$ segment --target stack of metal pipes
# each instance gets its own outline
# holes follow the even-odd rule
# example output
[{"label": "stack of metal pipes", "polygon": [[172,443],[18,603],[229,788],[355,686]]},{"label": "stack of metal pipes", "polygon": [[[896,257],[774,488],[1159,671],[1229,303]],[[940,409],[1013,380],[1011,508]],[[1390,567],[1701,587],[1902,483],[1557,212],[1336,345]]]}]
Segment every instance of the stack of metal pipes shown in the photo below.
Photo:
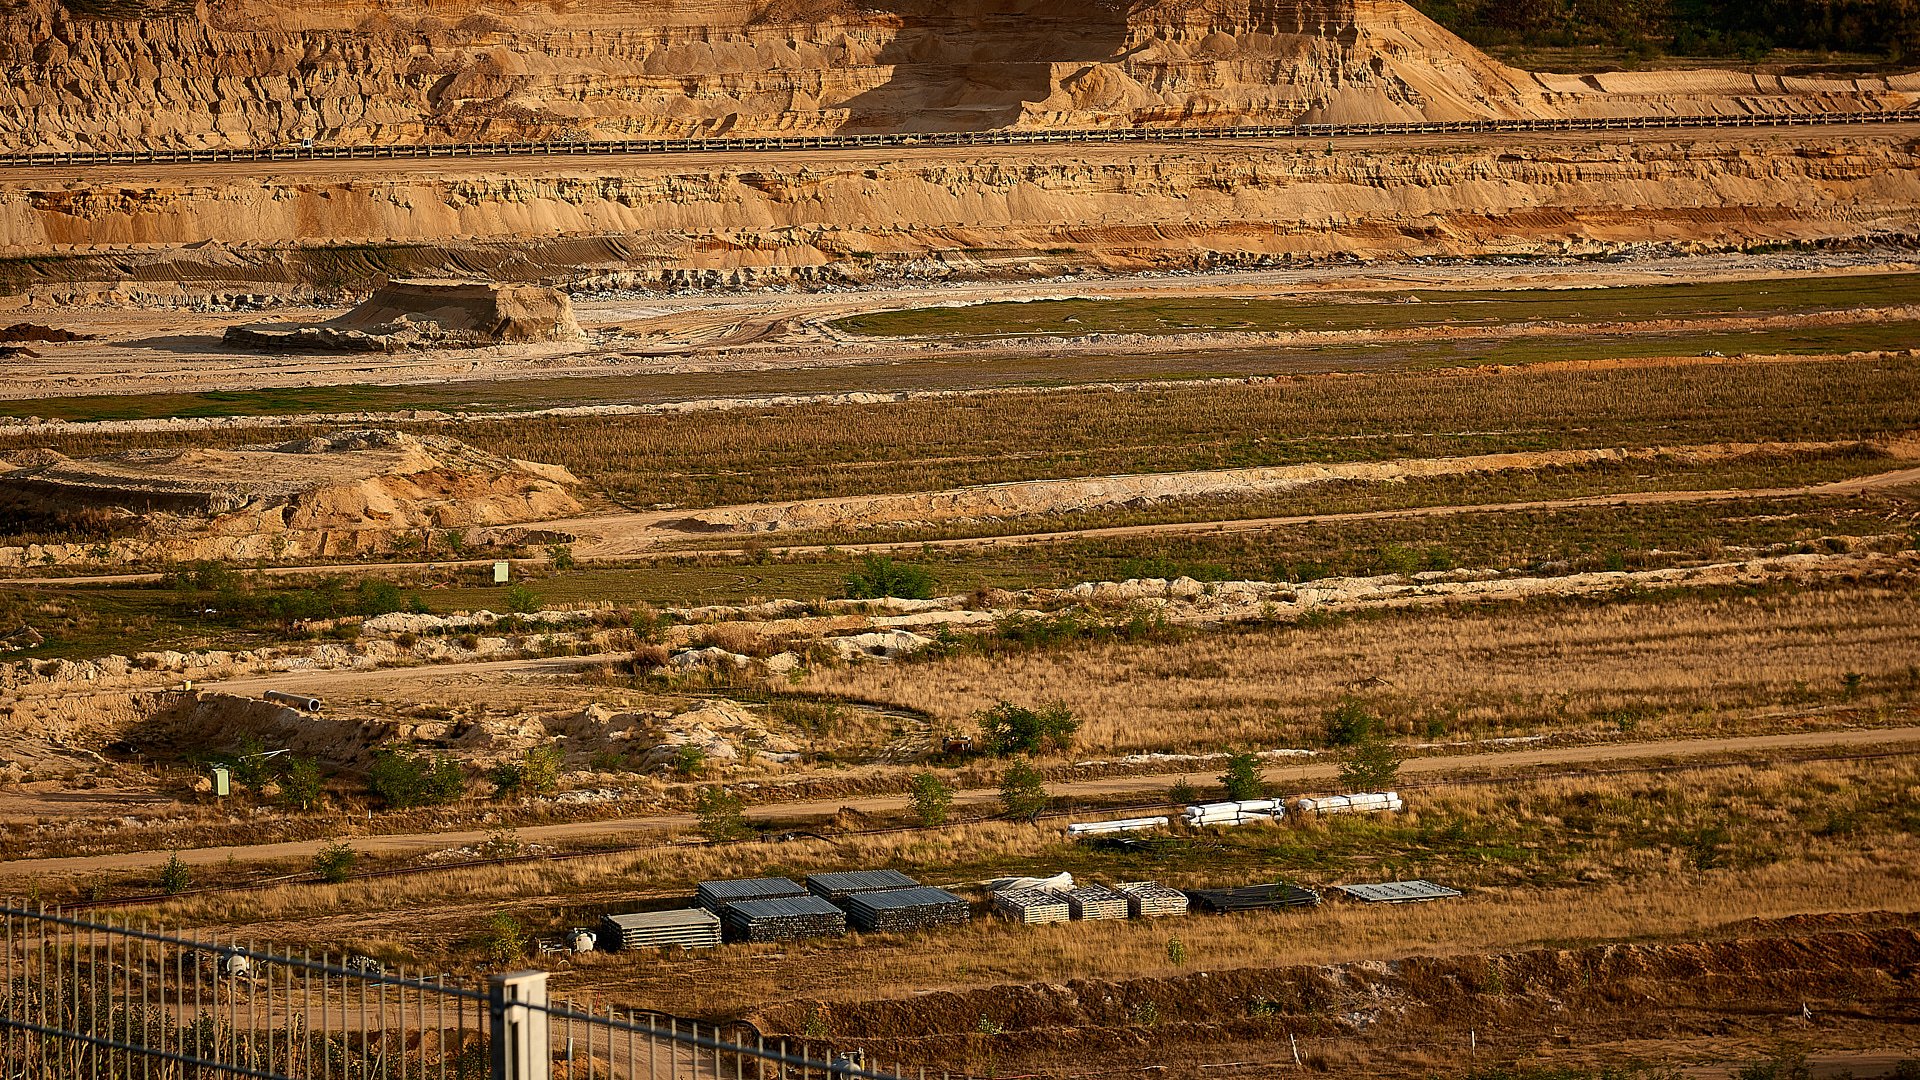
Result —
[{"label": "stack of metal pipes", "polygon": [[1284,801],[1277,799],[1259,799],[1187,806],[1182,813],[1183,820],[1191,827],[1218,826],[1232,826],[1252,823],[1278,821],[1285,813]]},{"label": "stack of metal pipes", "polygon": [[1396,812],[1404,808],[1404,802],[1396,791],[1371,793],[1359,793],[1347,795],[1303,798],[1297,801],[1296,808],[1299,812],[1336,813],[1357,813]]}]

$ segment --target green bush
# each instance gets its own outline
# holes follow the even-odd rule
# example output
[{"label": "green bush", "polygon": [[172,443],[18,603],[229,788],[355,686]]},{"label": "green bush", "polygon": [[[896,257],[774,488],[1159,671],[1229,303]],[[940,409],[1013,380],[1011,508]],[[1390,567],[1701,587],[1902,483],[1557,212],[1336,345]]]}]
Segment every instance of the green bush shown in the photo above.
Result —
[{"label": "green bush", "polygon": [[162,891],[170,896],[183,892],[192,886],[192,871],[176,851],[171,853],[169,859],[161,868],[158,879],[158,883]]},{"label": "green bush", "polygon": [[536,593],[525,585],[514,585],[505,590],[504,599],[508,612],[516,614],[531,614],[541,610],[542,604]]},{"label": "green bush", "polygon": [[1260,772],[1258,755],[1250,752],[1230,752],[1227,757],[1227,768],[1218,778],[1225,790],[1228,801],[1243,801],[1260,799],[1265,796],[1266,788]]},{"label": "green bush", "polygon": [[744,803],[740,798],[719,786],[703,788],[695,795],[695,813],[699,820],[701,833],[710,841],[718,843],[743,839],[754,832],[744,816]]},{"label": "green bush", "polygon": [[338,884],[349,880],[358,859],[358,852],[344,841],[336,841],[325,846],[314,856],[313,867],[323,882]]},{"label": "green bush", "polygon": [[1342,789],[1348,792],[1376,792],[1394,788],[1402,759],[1397,750],[1392,744],[1376,735],[1369,734],[1342,753],[1339,780]]},{"label": "green bush", "polygon": [[279,801],[281,805],[291,809],[306,811],[318,809],[325,802],[325,779],[319,766],[313,759],[289,754],[285,759],[279,775]]},{"label": "green bush", "polygon": [[1000,797],[1006,816],[1032,819],[1047,809],[1051,801],[1043,777],[1035,768],[1024,762],[1015,762],[1003,773]]},{"label": "green bush", "polygon": [[912,777],[910,782],[911,804],[914,815],[921,825],[930,827],[944,824],[948,818],[953,801],[954,793],[952,786],[932,773],[921,773]]},{"label": "green bush", "polygon": [[1326,726],[1326,739],[1329,745],[1338,747],[1355,745],[1380,729],[1381,723],[1380,718],[1369,710],[1359,700],[1352,697],[1345,697],[1325,714]]},{"label": "green bush", "polygon": [[489,781],[494,785],[496,797],[504,798],[515,795],[533,796],[557,792],[559,771],[564,761],[564,752],[557,743],[528,748],[518,760],[503,761],[489,768],[487,774]]},{"label": "green bush", "polygon": [[458,763],[445,756],[431,756],[425,753],[410,754],[400,750],[384,749],[376,752],[368,777],[369,790],[393,809],[450,803],[464,794],[465,777]]},{"label": "green bush", "polygon": [[477,942],[488,959],[495,967],[505,967],[523,959],[527,948],[527,938],[518,920],[504,913],[497,913],[489,918]]},{"label": "green bush", "polygon": [[1186,778],[1182,777],[1171,785],[1168,790],[1168,804],[1175,807],[1182,807],[1196,803],[1199,797],[1198,789]]},{"label": "green bush", "polygon": [[927,599],[933,597],[934,581],[931,572],[922,567],[897,562],[885,556],[874,555],[863,558],[861,569],[847,576],[845,583],[847,597],[855,599],[875,599],[886,597],[913,599]]},{"label": "green bush", "polygon": [[1038,711],[1003,700],[992,707],[977,714],[976,719],[982,729],[984,747],[994,755],[1032,754],[1049,750],[1065,750],[1080,724],[1067,705],[1058,701],[1044,703]]}]

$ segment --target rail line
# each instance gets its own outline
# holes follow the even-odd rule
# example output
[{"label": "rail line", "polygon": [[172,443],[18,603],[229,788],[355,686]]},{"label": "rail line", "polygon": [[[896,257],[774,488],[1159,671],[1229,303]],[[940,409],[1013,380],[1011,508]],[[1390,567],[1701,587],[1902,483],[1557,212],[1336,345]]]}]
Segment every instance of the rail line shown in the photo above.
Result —
[{"label": "rail line", "polygon": [[[1751,757],[1737,760],[1661,762],[1604,769],[1566,769],[1547,771],[1402,781],[1395,790],[1412,791],[1555,779],[1594,778],[1750,767],[1756,764]],[[480,867],[563,862],[653,851],[668,846],[705,846],[734,842],[658,840],[619,846],[385,868],[355,873],[350,881],[402,877]],[[198,896],[219,896],[261,891],[286,885],[322,883],[319,872],[306,872],[239,884],[188,889],[179,892],[77,901],[61,904],[63,912],[146,905]],[[1807,754],[1769,759],[1765,764],[1871,761],[1920,755],[1920,747],[1849,754]],[[1097,815],[1118,816],[1169,808],[1165,798],[1149,803],[1046,810],[1033,820]],[[977,819],[932,826],[902,825],[844,831],[826,839],[889,835],[946,830],[979,823]],[[669,893],[636,899],[672,899]],[[787,831],[804,834],[804,828]]]},{"label": "rail line", "polygon": [[952,147],[1076,143],[1178,142],[1436,134],[1487,134],[1682,129],[1734,129],[1920,122],[1920,105],[1906,109],[1823,114],[1444,121],[1395,123],[1270,125],[1173,129],[1168,128],[1013,130],[622,140],[584,140],[394,145],[302,145],[254,148],[27,151],[0,155],[0,168],[78,167],[229,162],[279,162],[369,159],[396,159],[816,151],[873,148]]}]

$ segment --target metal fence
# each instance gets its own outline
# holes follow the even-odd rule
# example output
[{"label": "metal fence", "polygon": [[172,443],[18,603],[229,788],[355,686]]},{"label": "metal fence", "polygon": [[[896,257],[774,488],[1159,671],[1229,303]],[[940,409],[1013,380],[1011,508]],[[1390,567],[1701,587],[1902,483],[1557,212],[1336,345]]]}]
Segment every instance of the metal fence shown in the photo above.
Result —
[{"label": "metal fence", "polygon": [[769,1041],[744,1025],[720,1026],[653,1013],[549,1000],[545,971],[493,976],[484,986],[390,970],[358,956],[276,952],[244,941],[181,936],[7,904],[0,908],[4,985],[0,987],[0,1080],[212,1080],[220,1077],[307,1080],[894,1080],[909,1070],[870,1067],[861,1052],[805,1042]]}]

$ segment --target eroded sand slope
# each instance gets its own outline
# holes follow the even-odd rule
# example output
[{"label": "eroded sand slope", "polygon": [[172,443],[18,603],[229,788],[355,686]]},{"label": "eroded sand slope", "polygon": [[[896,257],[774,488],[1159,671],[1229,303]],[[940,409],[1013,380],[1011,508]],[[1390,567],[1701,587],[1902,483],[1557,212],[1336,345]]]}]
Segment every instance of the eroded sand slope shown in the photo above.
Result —
[{"label": "eroded sand slope", "polygon": [[1493,62],[1398,0],[723,0],[613,2],[399,3],[156,0],[147,4],[28,0],[4,16],[3,51],[12,58],[0,95],[0,147],[270,146],[311,138],[324,142],[610,138],[719,134],[1359,121],[1522,116],[1803,112],[1906,107],[1920,90],[1920,79],[1806,80],[1718,72],[1591,77],[1534,76]]}]

